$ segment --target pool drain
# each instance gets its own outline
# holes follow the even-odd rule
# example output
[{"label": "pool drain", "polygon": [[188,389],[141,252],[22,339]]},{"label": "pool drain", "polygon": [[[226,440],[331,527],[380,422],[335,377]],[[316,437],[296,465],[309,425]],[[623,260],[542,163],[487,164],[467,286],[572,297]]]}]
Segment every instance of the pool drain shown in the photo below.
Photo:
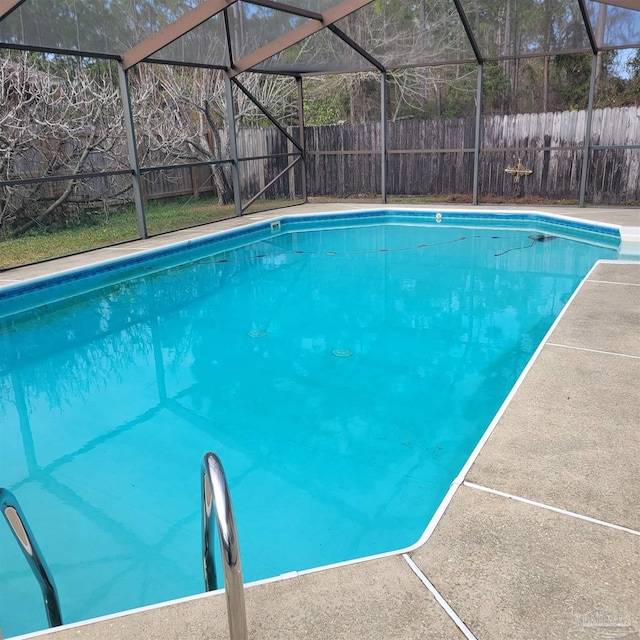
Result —
[{"label": "pool drain", "polygon": [[267,330],[263,329],[253,329],[248,332],[249,337],[256,338],[264,337],[268,334]]},{"label": "pool drain", "polygon": [[333,355],[342,358],[349,357],[353,355],[353,351],[349,349],[343,348],[337,348],[332,351]]}]

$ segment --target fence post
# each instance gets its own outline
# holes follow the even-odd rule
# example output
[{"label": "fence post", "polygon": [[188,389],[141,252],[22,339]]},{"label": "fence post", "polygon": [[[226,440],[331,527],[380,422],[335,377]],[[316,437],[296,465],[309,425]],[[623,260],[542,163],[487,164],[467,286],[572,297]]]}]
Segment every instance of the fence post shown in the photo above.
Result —
[{"label": "fence post", "polygon": [[121,99],[122,103],[125,129],[130,164],[132,171],[134,200],[136,212],[137,223],[139,236],[143,239],[148,237],[143,194],[141,183],[141,175],[135,138],[135,134],[131,104],[128,71],[125,70],[121,61],[117,62]]}]

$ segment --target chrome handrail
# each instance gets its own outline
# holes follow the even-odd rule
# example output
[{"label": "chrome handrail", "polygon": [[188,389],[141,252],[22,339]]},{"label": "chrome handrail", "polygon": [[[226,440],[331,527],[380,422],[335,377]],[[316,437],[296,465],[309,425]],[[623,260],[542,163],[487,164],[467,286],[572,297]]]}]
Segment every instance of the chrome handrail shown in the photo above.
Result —
[{"label": "chrome handrail", "polygon": [[214,520],[216,521],[221,550],[223,567],[229,630],[231,640],[247,640],[248,636],[240,554],[234,514],[224,471],[219,459],[212,451],[204,454],[201,467],[202,483],[202,537],[204,578],[206,591],[211,591],[218,588],[212,537]]},{"label": "chrome handrail", "polygon": [[4,488],[0,488],[0,509],[29,564],[38,582],[42,592],[48,620],[50,627],[60,626],[62,622],[59,601],[55,584],[37,543],[17,500],[13,494]]}]

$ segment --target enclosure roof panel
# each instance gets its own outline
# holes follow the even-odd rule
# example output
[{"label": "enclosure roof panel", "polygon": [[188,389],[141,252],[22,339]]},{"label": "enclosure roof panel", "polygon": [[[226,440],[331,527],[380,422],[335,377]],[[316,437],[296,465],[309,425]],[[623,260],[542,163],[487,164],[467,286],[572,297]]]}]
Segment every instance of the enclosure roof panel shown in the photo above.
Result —
[{"label": "enclosure roof panel", "polygon": [[461,0],[461,4],[466,15],[483,57],[487,59],[506,59],[533,55],[560,54],[564,52],[586,51],[590,50],[590,46],[587,29],[582,16],[578,0],[506,0],[499,2],[492,0]]},{"label": "enclosure roof panel", "polygon": [[308,22],[307,18],[257,5],[244,2],[238,2],[227,11],[231,36],[232,47],[234,60],[238,60],[259,49],[270,42],[282,36],[303,24]]},{"label": "enclosure roof panel", "polygon": [[292,47],[317,32],[332,25],[339,20],[372,2],[374,0],[343,0],[338,4],[331,7],[322,13],[322,20],[307,20],[272,40],[268,43],[239,59],[234,61],[231,71],[232,76],[247,70],[254,68],[288,48]]},{"label": "enclosure roof panel", "polygon": [[[587,0],[588,13],[598,46],[603,48],[612,47],[640,46],[640,10],[634,10],[607,3],[603,3]],[[636,0],[636,5],[640,9],[640,0]]]},{"label": "enclosure roof panel", "polygon": [[167,26],[200,4],[200,0],[111,0],[107,3],[103,0],[26,0],[0,21],[0,43],[28,46],[53,50],[64,50],[119,55]]},{"label": "enclosure roof panel", "polygon": [[611,5],[632,10],[640,10],[640,0],[598,0],[602,3]]},{"label": "enclosure roof panel", "polygon": [[[429,0],[284,0],[0,0],[0,47],[122,58],[126,68],[146,59],[230,68],[232,75],[252,68],[295,73],[382,68],[388,69],[476,60],[494,60],[608,49],[640,47],[640,0]],[[336,36],[325,28],[333,23],[344,37],[338,44]],[[322,50],[329,41],[334,51]]]},{"label": "enclosure roof panel", "polygon": [[285,2],[281,2],[278,0],[274,0],[275,4],[286,4],[320,13],[325,11],[340,4],[342,0],[285,0]]},{"label": "enclosure roof panel", "polygon": [[382,3],[376,2],[337,22],[336,26],[389,68],[438,63],[474,59],[474,53],[453,0],[424,0],[419,3],[407,3],[397,0],[392,2]]},{"label": "enclosure roof panel", "polygon": [[223,13],[218,13],[173,42],[154,53],[148,59],[153,61],[220,66],[226,68],[230,64],[226,42],[226,36]]},{"label": "enclosure roof panel", "polygon": [[334,73],[356,71],[374,70],[375,66],[337,37],[329,29],[324,29],[315,33],[256,66],[255,70],[287,73],[295,70],[300,73]]}]

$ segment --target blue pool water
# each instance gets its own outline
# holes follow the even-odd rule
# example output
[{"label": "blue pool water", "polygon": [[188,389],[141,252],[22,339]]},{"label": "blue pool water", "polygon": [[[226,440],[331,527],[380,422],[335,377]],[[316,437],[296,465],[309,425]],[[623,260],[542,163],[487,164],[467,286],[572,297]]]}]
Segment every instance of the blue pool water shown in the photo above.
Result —
[{"label": "blue pool water", "polygon": [[[400,548],[415,542],[531,356],[575,288],[597,259],[617,257],[618,236],[541,222],[530,223],[486,217],[465,225],[454,219],[441,224],[419,215],[376,217],[335,218],[328,229],[317,219],[283,221],[280,231],[262,228],[121,266],[111,265],[92,272],[0,292],[0,483],[19,498],[57,583],[65,623],[203,591],[200,549],[200,461],[204,451],[215,450],[225,466],[235,507],[246,582]],[[39,590],[6,526],[0,523],[0,627],[6,636],[47,627]]]}]

